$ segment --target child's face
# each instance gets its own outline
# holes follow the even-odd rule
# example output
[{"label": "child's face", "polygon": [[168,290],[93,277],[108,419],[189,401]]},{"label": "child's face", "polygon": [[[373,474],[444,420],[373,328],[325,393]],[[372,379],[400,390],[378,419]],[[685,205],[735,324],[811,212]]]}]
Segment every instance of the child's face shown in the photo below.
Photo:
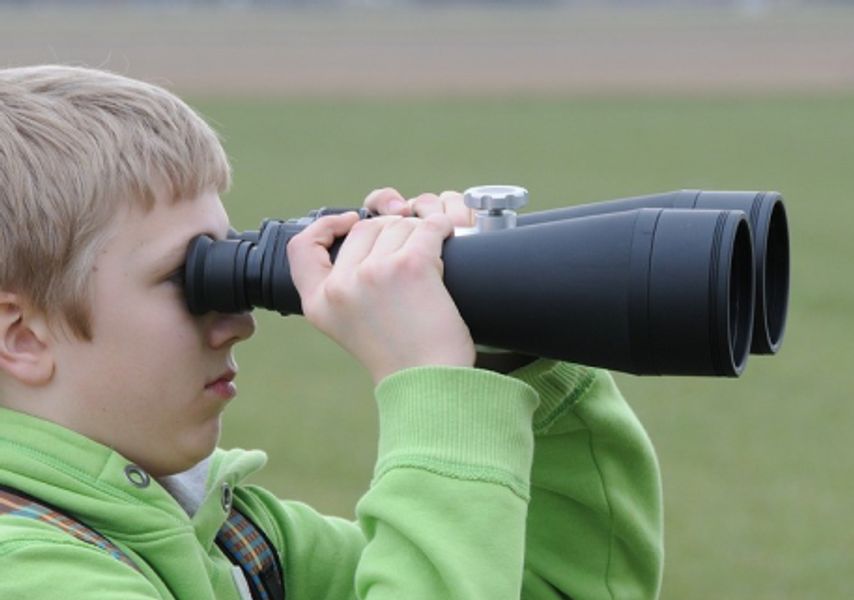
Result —
[{"label": "child's face", "polygon": [[110,239],[95,260],[91,342],[68,338],[56,339],[56,379],[62,424],[113,448],[157,477],[188,469],[212,452],[219,438],[221,412],[237,391],[232,381],[237,369],[232,350],[234,344],[253,335],[255,324],[251,314],[231,315],[212,313],[194,318],[185,307],[180,277],[173,276],[183,265],[188,242],[202,232],[220,240],[227,236],[229,220],[217,194],[210,192],[191,200],[174,203],[158,201],[150,213],[134,209],[119,217],[115,236]]}]

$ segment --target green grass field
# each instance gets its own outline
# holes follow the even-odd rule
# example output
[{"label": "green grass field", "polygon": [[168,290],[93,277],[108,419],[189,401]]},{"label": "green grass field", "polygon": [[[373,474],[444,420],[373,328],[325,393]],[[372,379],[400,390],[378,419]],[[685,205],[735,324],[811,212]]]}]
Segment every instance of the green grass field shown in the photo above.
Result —
[{"label": "green grass field", "polygon": [[[530,188],[532,210],[682,188],[779,190],[786,196],[792,236],[792,293],[786,341],[778,357],[753,357],[740,380],[618,377],[622,388],[646,425],[660,455],[665,488],[667,558],[664,600],[819,598],[848,598],[854,586],[854,519],[851,515],[854,474],[852,334],[854,307],[852,167],[854,163],[854,96],[784,97],[547,99],[529,100],[229,102],[190,98],[222,133],[235,168],[236,184],[226,200],[236,227],[255,227],[263,216],[294,217],[321,205],[353,206],[373,187],[392,185],[409,194],[489,183],[516,183]],[[256,480],[281,494],[348,517],[370,478],[377,427],[370,384],[359,366],[299,318],[259,314],[259,333],[239,351],[241,397],[228,409],[225,444],[266,448],[272,463]]]}]

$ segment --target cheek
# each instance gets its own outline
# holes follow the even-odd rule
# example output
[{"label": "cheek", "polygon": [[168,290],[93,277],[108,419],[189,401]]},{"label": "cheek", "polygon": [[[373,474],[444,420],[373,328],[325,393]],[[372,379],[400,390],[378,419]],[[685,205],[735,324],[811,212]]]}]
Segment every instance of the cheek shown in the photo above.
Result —
[{"label": "cheek", "polygon": [[107,361],[112,362],[110,354],[115,351],[115,358],[120,357],[124,365],[120,368],[124,371],[144,371],[148,377],[153,376],[152,370],[160,369],[163,379],[170,379],[170,372],[175,371],[179,372],[188,368],[188,364],[197,358],[203,346],[203,335],[201,330],[190,316],[175,310],[160,310],[137,303],[126,311],[114,312],[111,319],[102,320],[104,336],[110,338]]},{"label": "cheek", "polygon": [[203,346],[203,336],[200,330],[192,320],[181,315],[174,315],[172,319],[164,315],[157,314],[148,319],[141,319],[138,339],[143,337],[146,341],[140,360],[146,359],[151,362],[160,364],[165,371],[164,375],[172,370],[180,370],[185,368],[186,363],[197,359]]},{"label": "cheek", "polygon": [[103,374],[114,382],[108,403],[116,403],[116,398],[121,398],[119,410],[137,432],[144,432],[150,436],[161,435],[184,423],[188,408],[192,406],[203,390],[204,374],[197,343],[191,331],[175,329],[165,322],[153,323],[138,331],[138,336],[130,335],[119,341],[121,348],[115,355],[122,357],[111,365],[111,372]]}]

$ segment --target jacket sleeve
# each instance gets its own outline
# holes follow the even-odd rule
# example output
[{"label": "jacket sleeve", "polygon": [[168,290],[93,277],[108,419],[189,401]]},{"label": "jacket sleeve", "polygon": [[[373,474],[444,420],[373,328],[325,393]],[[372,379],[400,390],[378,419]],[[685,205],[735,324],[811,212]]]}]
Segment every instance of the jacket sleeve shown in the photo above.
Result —
[{"label": "jacket sleeve", "polygon": [[548,361],[539,361],[514,374],[537,390],[541,401],[534,418],[535,454],[531,478],[531,497],[528,514],[523,598],[542,600],[570,598],[574,600],[644,600],[658,598],[662,578],[663,556],[662,497],[658,465],[650,440],[608,373],[601,370]]},{"label": "jacket sleeve", "polygon": [[410,600],[518,600],[521,588],[530,468],[533,455],[532,417],[538,401],[533,389],[516,380],[487,371],[449,368],[427,368],[406,370],[383,381],[377,391],[380,413],[380,442],[374,482],[356,510],[368,543],[358,568],[356,582],[358,596],[368,600],[405,599]]},{"label": "jacket sleeve", "polygon": [[532,418],[538,401],[533,389],[518,380],[486,371],[445,367],[428,367],[404,370],[384,380],[376,390],[380,422],[380,438],[374,476],[370,487],[357,506],[357,523],[321,516],[303,504],[279,501],[263,489],[242,487],[238,500],[281,550],[288,600],[338,600],[359,598],[366,600],[518,600],[522,583],[525,527],[533,446]]}]

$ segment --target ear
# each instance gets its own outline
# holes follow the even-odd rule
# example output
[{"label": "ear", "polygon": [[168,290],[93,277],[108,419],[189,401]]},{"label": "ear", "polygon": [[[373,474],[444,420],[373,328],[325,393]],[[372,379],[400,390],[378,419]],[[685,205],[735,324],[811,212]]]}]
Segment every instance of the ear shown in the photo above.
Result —
[{"label": "ear", "polygon": [[27,303],[16,294],[0,291],[0,369],[24,384],[32,386],[40,386],[51,380],[54,370],[54,359],[49,347],[50,332],[43,318],[29,313]]}]

